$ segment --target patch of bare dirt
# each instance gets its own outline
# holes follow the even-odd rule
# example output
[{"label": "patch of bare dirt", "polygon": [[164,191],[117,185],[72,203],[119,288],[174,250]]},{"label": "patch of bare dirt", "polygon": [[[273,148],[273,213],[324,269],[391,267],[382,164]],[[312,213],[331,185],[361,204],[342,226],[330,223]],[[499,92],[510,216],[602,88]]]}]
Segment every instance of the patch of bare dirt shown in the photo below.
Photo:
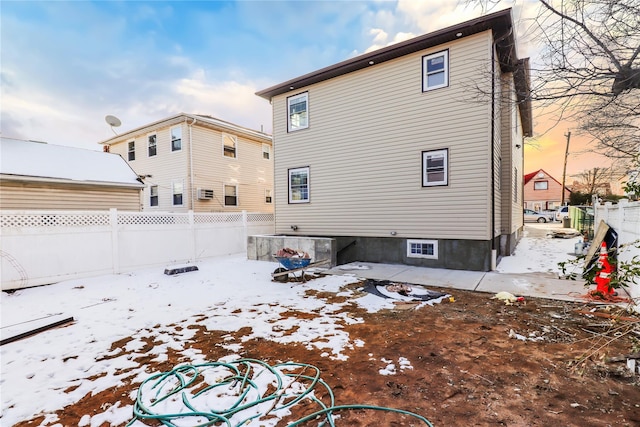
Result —
[{"label": "patch of bare dirt", "polygon": [[[601,307],[591,314],[592,307],[582,304],[530,298],[523,303],[507,305],[488,294],[464,291],[441,290],[452,294],[456,300],[416,309],[410,304],[399,305],[397,309],[367,313],[353,305],[344,310],[364,319],[364,323],[343,326],[353,340],[360,339],[366,344],[347,351],[347,361],[332,360],[301,344],[284,345],[261,339],[254,339],[243,343],[242,356],[273,364],[290,361],[316,365],[322,372],[322,377],[333,389],[337,404],[367,404],[401,409],[422,415],[435,426],[640,426],[640,378],[631,374],[624,362],[612,362],[609,358],[627,355],[636,351],[640,334],[640,318],[615,308],[607,311]],[[124,405],[133,403],[129,397],[140,384],[129,382],[117,388],[84,398],[58,413],[60,425],[75,426],[84,414],[92,415],[119,401]],[[363,410],[341,412],[336,425],[355,426],[420,426],[416,420],[402,415]],[[184,346],[200,350],[212,362],[230,353],[219,345],[231,334],[237,341],[249,332],[246,327],[230,334],[225,331],[212,331],[193,324],[197,332],[195,338]],[[144,360],[149,372],[163,372],[184,361],[178,353],[170,352],[168,361],[156,364],[150,359]],[[381,359],[393,361],[397,367],[400,356],[409,360],[413,369],[397,370],[396,375],[382,375],[378,372],[388,364]],[[316,406],[302,404],[294,408],[293,420],[317,410]],[[324,292],[313,297],[342,301],[345,297]],[[312,314],[290,311],[282,315],[302,320]],[[23,426],[39,425],[39,418],[17,424]],[[114,349],[126,343],[126,339],[114,345]]]}]

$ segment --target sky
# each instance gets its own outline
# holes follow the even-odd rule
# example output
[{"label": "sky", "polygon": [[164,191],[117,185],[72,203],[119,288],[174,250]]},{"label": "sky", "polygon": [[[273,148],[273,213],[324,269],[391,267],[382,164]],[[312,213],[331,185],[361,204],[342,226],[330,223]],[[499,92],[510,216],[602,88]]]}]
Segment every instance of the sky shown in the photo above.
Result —
[{"label": "sky", "polygon": [[[325,275],[304,283],[288,284],[271,281],[270,273],[277,267],[278,263],[247,260],[245,253],[198,261],[198,271],[166,276],[161,268],[142,269],[131,273],[63,281],[55,284],[1,293],[1,338],[6,339],[20,332],[72,317],[74,322],[0,346],[0,380],[1,424],[9,426],[41,414],[46,415],[44,425],[57,425],[55,412],[83,398],[88,393],[96,393],[117,387],[124,379],[132,377],[134,382],[140,384],[160,372],[149,372],[137,359],[146,356],[157,362],[166,361],[171,353],[194,365],[208,363],[230,363],[242,358],[244,340],[261,339],[284,344],[296,343],[317,351],[328,360],[348,361],[348,350],[357,347],[367,348],[367,343],[351,337],[342,326],[365,321],[342,309],[353,302],[369,312],[392,308],[394,301],[412,299],[378,289],[393,299],[387,299],[344,286],[358,281],[358,263],[344,275]],[[532,236],[526,230],[514,254],[500,261],[497,271],[503,273],[560,273],[558,262],[568,260],[578,238],[560,239]],[[245,327],[246,335],[239,341],[229,335],[220,344],[229,354],[219,361],[207,360],[206,355],[184,345],[196,334],[191,325],[200,325],[210,330],[235,331]],[[131,419],[137,389],[132,394],[88,414],[81,414],[80,426],[123,425]],[[371,348],[371,360],[380,375],[394,375],[405,369],[413,369],[412,362],[401,354],[389,354],[383,349]],[[158,413],[175,413],[185,409],[180,401],[168,400],[158,409]],[[273,417],[252,420],[247,426],[275,426],[285,411]],[[229,396],[209,396],[205,403],[221,405],[237,400],[237,395],[230,392]],[[345,297],[342,303],[330,303],[316,296],[326,292],[335,293]],[[418,304],[416,310],[424,310],[450,297],[445,296]],[[145,400],[150,394],[147,386],[154,385],[153,381],[138,386]],[[302,312],[315,315],[291,319],[286,312]],[[151,351],[143,350],[149,337],[155,341]],[[426,293],[426,289],[413,285],[411,294]],[[112,343],[131,337],[125,345],[114,347]],[[191,419],[175,425],[191,426],[196,423]],[[221,373],[207,372],[213,382]],[[221,410],[221,406],[208,406],[206,410]],[[131,427],[144,426],[142,422],[134,422]]]},{"label": "sky", "polygon": [[[253,129],[271,133],[271,105],[254,92],[318,69],[382,47],[480,16],[482,10],[464,6],[462,0],[441,0],[434,2],[408,0],[388,1],[151,1],[5,1],[1,5],[1,128],[2,136],[100,150],[98,143],[120,133],[182,112],[209,115]],[[542,168],[555,177],[561,177],[564,158],[564,127],[560,126],[536,139],[534,146],[526,148],[525,174]],[[512,6],[517,24],[520,57],[536,58],[536,48],[529,40],[527,18],[534,15],[536,0],[521,0],[516,3],[505,1],[494,11]],[[575,149],[569,157],[567,171],[573,173],[602,164],[602,160],[576,154],[581,143],[574,135]],[[107,115],[117,116],[123,124],[113,129],[104,121]],[[535,118],[536,131],[543,132],[548,128],[544,118]]]}]

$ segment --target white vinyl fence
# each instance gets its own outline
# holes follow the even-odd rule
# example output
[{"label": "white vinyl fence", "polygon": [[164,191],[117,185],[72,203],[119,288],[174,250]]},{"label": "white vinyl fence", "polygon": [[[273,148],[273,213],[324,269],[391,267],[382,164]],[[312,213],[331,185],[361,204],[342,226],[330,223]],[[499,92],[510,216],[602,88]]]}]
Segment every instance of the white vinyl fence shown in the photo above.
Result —
[{"label": "white vinyl fence", "polygon": [[114,209],[107,211],[0,211],[0,246],[2,291],[58,282],[64,280],[107,274],[127,273],[140,268],[197,262],[202,259],[246,251],[247,236],[257,234],[272,234],[274,230],[274,216],[268,213],[211,213],[121,212]]},{"label": "white vinyl fence", "polygon": [[[626,199],[622,199],[615,205],[609,202],[595,205],[595,226],[596,228],[602,219],[610,227],[615,230],[618,235],[618,242],[620,249],[618,255],[618,261],[630,262],[634,256],[640,255],[640,249],[631,244],[634,242],[640,242],[640,201],[634,202],[630,202]],[[637,278],[636,283],[630,286],[628,290],[635,303],[636,309],[640,308],[640,278]]]}]

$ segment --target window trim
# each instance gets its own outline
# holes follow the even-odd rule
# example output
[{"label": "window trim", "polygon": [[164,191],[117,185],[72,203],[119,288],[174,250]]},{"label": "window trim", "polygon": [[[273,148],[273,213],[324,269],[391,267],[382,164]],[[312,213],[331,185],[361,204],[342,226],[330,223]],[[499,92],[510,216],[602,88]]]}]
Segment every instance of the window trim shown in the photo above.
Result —
[{"label": "window trim", "polygon": [[[449,158],[448,147],[443,149],[429,150],[422,151],[422,187],[448,186],[449,162]],[[444,179],[440,181],[428,182],[427,177],[426,162],[428,154],[437,154],[442,152],[444,155],[444,162],[443,166],[444,170]]]},{"label": "window trim", "polygon": [[[238,157],[238,140],[237,136],[230,134],[226,133],[222,133],[222,151],[223,157],[231,159],[237,159]],[[233,151],[233,156],[230,156],[226,155],[227,151],[228,150],[225,150],[226,145],[225,144],[225,138],[229,138],[230,139],[234,142]]]},{"label": "window trim", "polygon": [[[288,169],[288,203],[293,204],[310,203],[310,170],[309,166],[304,166],[306,167],[292,168]],[[291,180],[292,174],[297,173],[297,172],[305,171],[307,176],[307,181],[306,186],[307,190],[306,192],[307,196],[306,199],[294,200],[292,198],[291,184]]]},{"label": "window trim", "polygon": [[[434,259],[438,259],[438,240],[416,239],[407,239],[407,258],[413,258]],[[429,245],[429,244],[433,246],[433,255],[425,254],[417,254],[412,252],[411,249],[412,244],[425,244]]]},{"label": "window trim", "polygon": [[128,141],[127,145],[128,149],[127,148],[128,157],[128,161],[134,161],[135,159],[135,140],[131,141]]},{"label": "window trim", "polygon": [[[157,185],[150,185],[149,188],[149,206],[150,208],[154,208],[159,207],[159,186]],[[156,202],[154,206],[152,203],[152,201],[155,196]],[[154,197],[153,193],[153,190],[155,187],[156,193]]]},{"label": "window trim", "polygon": [[[177,125],[170,128],[170,140],[171,152],[183,151],[182,150],[182,127],[181,125]],[[173,131],[177,129],[178,131],[179,129],[180,137],[175,139],[174,140],[174,136]],[[174,141],[179,141],[179,148],[176,149],[174,146]]]},{"label": "window trim", "polygon": [[[287,125],[287,132],[293,132],[309,128],[310,117],[309,108],[309,91],[305,92],[299,93],[298,94],[287,97],[286,103]],[[290,109],[293,101],[302,98],[304,98],[306,105],[306,124],[294,127],[291,121],[291,116]]]},{"label": "window trim", "polygon": [[[238,207],[239,205],[239,199],[238,184],[228,183],[230,184],[223,184],[223,205],[226,207]],[[234,187],[235,189],[235,204],[227,204],[227,195],[226,191],[227,187]]]},{"label": "window trim", "polygon": [[[262,144],[262,159],[265,160],[270,160],[271,158],[271,145],[263,143]],[[265,157],[265,154],[267,154],[267,157]]]},{"label": "window trim", "polygon": [[[172,181],[171,186],[172,197],[171,200],[172,206],[185,206],[185,200],[184,193],[185,195],[184,181],[182,180],[175,180],[177,181]],[[180,194],[180,198],[181,202],[180,204],[176,204],[175,202],[175,198],[177,194]],[[181,191],[182,190],[180,193],[176,193],[176,188],[175,187],[178,183],[181,187]]]},{"label": "window trim", "polygon": [[[148,157],[153,157],[157,156],[157,135],[158,134],[155,133],[147,135],[147,153]],[[152,146],[151,143],[151,139],[153,136],[153,142],[154,154],[151,154],[151,150]]]},{"label": "window trim", "polygon": [[[426,55],[422,56],[422,92],[426,92],[437,89],[449,86],[449,48],[441,51]],[[428,60],[441,56],[444,58],[444,67],[443,71],[439,71],[430,73],[428,71]],[[441,72],[445,73],[444,74],[444,83],[436,85],[430,86],[428,84],[428,76],[436,74]]]},{"label": "window trim", "polygon": [[[549,184],[548,180],[540,180],[538,181],[534,181],[534,191],[547,191],[549,188]],[[537,188],[537,184],[540,184],[538,183],[542,183],[546,184],[546,187],[544,188]]]}]

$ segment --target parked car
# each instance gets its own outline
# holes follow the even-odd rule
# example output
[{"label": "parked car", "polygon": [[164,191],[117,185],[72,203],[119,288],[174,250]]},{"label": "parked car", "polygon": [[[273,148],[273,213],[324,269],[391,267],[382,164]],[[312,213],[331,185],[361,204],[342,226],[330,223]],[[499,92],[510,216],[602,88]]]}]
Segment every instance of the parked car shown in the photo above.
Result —
[{"label": "parked car", "polygon": [[531,221],[540,223],[544,223],[548,222],[553,221],[553,215],[531,210],[532,209],[524,209],[524,222]]},{"label": "parked car", "polygon": [[568,206],[563,206],[559,207],[555,214],[555,220],[558,221],[563,221],[563,219],[569,216],[569,213]]}]

